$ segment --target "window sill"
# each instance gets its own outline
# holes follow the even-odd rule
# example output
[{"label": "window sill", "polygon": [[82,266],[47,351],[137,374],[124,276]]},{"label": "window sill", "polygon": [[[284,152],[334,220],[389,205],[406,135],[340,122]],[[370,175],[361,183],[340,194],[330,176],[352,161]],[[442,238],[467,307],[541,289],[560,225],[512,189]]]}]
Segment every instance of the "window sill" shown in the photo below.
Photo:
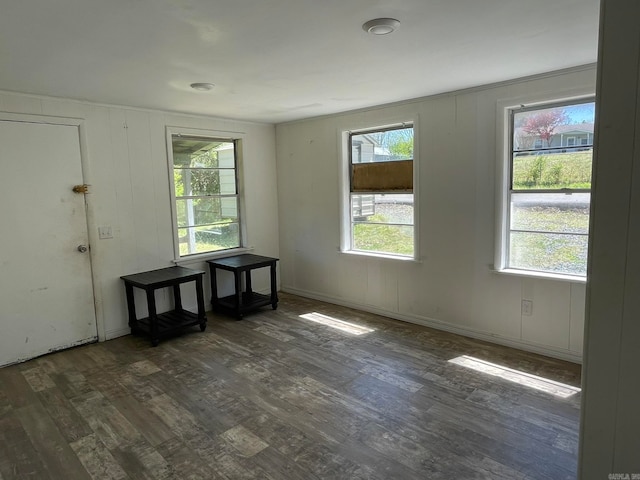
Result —
[{"label": "window sill", "polygon": [[344,254],[357,256],[378,258],[385,259],[400,261],[405,262],[422,263],[421,260],[414,257],[396,255],[380,253],[349,250],[341,250],[340,253]]},{"label": "window sill", "polygon": [[566,281],[574,283],[579,283],[583,284],[586,283],[586,277],[571,275],[550,273],[548,272],[541,272],[525,270],[511,269],[492,269],[491,271],[495,273],[500,274],[522,277],[542,279],[562,281]]},{"label": "window sill", "polygon": [[233,249],[191,255],[187,257],[182,257],[178,259],[174,259],[173,263],[179,266],[191,265],[192,264],[204,262],[208,260],[227,257],[249,252],[253,250],[253,247],[242,247]]}]

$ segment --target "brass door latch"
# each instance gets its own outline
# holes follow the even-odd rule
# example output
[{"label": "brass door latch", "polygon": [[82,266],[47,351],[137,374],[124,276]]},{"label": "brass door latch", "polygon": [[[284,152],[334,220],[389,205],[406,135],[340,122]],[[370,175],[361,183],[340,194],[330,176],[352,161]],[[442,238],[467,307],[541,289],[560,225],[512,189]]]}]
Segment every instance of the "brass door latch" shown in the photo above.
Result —
[{"label": "brass door latch", "polygon": [[89,192],[89,186],[91,186],[87,184],[83,184],[81,185],[75,185],[72,189],[73,192],[75,193],[84,194],[88,194]]}]

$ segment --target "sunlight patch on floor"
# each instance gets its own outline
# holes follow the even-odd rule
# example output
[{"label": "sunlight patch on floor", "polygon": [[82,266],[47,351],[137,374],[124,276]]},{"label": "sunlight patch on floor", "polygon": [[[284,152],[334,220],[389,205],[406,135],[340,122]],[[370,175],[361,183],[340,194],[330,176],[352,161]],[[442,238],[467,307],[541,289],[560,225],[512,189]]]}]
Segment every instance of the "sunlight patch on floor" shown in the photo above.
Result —
[{"label": "sunlight patch on floor", "polygon": [[519,371],[503,366],[469,356],[463,355],[448,361],[451,363],[469,368],[490,375],[499,377],[509,381],[563,398],[567,398],[581,391],[580,388],[575,387],[548,379]]},{"label": "sunlight patch on floor", "polygon": [[375,329],[359,325],[335,318],[316,312],[299,315],[303,319],[311,321],[348,333],[355,335],[361,335],[373,332]]}]

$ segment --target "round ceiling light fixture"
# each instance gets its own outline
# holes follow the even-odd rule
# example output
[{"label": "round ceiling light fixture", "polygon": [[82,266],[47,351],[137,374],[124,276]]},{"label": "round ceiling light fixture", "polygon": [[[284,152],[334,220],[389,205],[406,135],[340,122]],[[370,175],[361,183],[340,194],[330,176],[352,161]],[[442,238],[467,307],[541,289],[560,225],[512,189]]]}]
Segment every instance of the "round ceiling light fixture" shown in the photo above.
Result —
[{"label": "round ceiling light fixture", "polygon": [[212,83],[193,83],[189,85],[192,89],[200,91],[209,91],[211,90],[216,86]]},{"label": "round ceiling light fixture", "polygon": [[371,34],[376,35],[385,35],[393,32],[399,27],[400,23],[397,19],[389,18],[378,18],[366,22],[362,25],[363,30]]}]

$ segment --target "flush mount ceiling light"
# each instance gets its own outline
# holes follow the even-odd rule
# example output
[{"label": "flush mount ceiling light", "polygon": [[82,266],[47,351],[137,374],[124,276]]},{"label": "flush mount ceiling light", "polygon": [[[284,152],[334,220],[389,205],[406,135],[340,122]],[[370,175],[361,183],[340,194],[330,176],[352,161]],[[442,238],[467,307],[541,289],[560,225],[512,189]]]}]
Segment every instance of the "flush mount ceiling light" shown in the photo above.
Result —
[{"label": "flush mount ceiling light", "polygon": [[214,84],[210,83],[193,83],[189,85],[192,89],[200,91],[208,91],[212,90],[215,86]]},{"label": "flush mount ceiling light", "polygon": [[385,35],[393,32],[399,27],[400,23],[398,20],[391,18],[378,18],[366,22],[362,25],[363,30],[371,34],[376,35]]}]

